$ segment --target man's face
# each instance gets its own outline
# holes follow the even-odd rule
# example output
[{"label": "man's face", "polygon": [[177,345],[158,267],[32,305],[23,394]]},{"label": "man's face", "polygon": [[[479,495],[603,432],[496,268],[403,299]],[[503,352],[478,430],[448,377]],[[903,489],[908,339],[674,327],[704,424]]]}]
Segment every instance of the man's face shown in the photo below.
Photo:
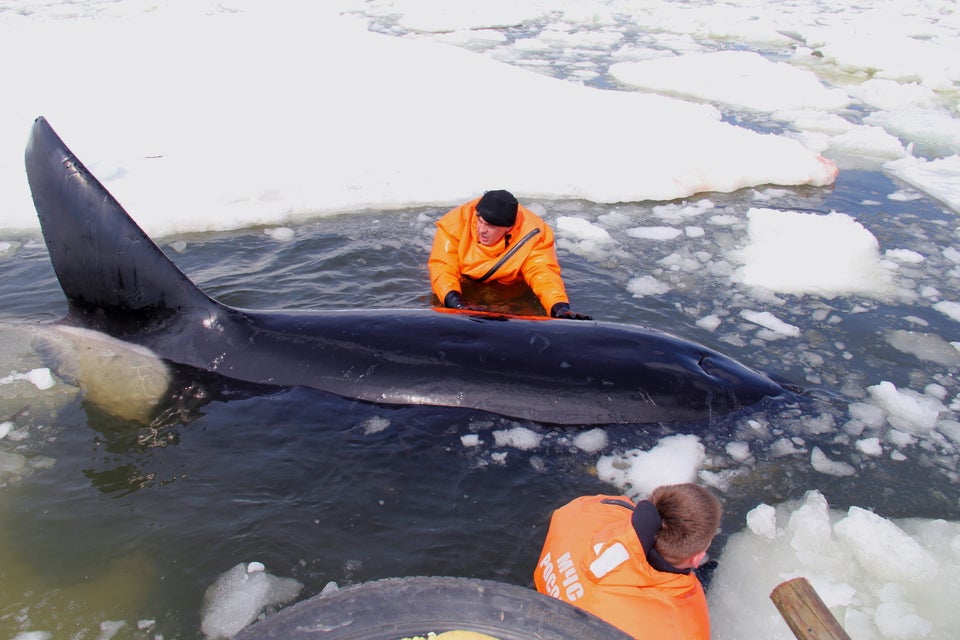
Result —
[{"label": "man's face", "polygon": [[492,225],[488,223],[480,216],[476,215],[477,234],[481,244],[485,246],[490,246],[495,244],[502,240],[511,227],[505,227]]}]

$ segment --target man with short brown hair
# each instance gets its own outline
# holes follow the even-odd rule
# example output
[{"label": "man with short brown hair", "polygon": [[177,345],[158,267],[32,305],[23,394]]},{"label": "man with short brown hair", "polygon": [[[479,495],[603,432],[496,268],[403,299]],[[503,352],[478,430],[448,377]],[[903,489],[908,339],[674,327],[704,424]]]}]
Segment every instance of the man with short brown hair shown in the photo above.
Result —
[{"label": "man with short brown hair", "polygon": [[534,576],[538,591],[578,606],[640,640],[710,640],[709,616],[705,594],[693,570],[702,563],[720,525],[722,506],[718,498],[706,488],[690,483],[656,487],[647,500],[635,503],[627,497],[601,495],[579,497],[554,512]]}]

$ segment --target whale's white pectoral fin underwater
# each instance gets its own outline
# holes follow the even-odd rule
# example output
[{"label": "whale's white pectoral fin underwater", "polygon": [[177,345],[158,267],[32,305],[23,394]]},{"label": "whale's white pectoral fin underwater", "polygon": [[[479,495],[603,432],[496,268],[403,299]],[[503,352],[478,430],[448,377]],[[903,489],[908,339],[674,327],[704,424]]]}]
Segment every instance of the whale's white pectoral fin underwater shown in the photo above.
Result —
[{"label": "whale's white pectoral fin underwater", "polygon": [[517,418],[555,424],[651,423],[701,420],[749,406],[766,397],[790,393],[772,379],[706,347],[660,332],[614,323],[495,316],[428,309],[296,312],[239,310],[220,303],[206,295],[183,274],[71,152],[43,117],[34,122],[25,153],[27,176],[52,264],[70,306],[63,324],[92,329],[143,347],[171,362],[217,373],[231,379],[264,385],[309,387],[373,403],[468,407]]},{"label": "whale's white pectoral fin underwater", "polygon": [[77,386],[82,390],[85,400],[114,416],[142,424],[149,424],[154,416],[154,411],[168,395],[171,390],[173,373],[168,365],[156,355],[141,346],[116,339],[93,330],[61,324],[39,327],[33,338],[34,345],[50,360],[59,378]]}]

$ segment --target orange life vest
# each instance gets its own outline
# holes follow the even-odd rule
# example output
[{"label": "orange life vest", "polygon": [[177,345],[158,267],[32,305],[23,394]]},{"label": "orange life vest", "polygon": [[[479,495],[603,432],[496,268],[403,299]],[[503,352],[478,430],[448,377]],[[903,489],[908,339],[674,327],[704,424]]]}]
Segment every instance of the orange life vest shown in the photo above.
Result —
[{"label": "orange life vest", "polygon": [[436,224],[437,230],[428,264],[432,290],[441,302],[450,291],[462,292],[461,277],[477,281],[511,284],[525,281],[548,313],[557,302],[568,302],[556,254],[553,232],[545,222],[523,205],[519,205],[515,224],[502,241],[490,246],[481,245],[477,236],[476,215],[477,198],[446,213]]},{"label": "orange life vest", "polygon": [[710,631],[707,601],[702,587],[695,574],[658,571],[652,567],[631,521],[634,503],[625,497],[599,495],[577,498],[554,512],[534,577],[537,590],[570,603],[595,615],[639,640],[709,640]]}]

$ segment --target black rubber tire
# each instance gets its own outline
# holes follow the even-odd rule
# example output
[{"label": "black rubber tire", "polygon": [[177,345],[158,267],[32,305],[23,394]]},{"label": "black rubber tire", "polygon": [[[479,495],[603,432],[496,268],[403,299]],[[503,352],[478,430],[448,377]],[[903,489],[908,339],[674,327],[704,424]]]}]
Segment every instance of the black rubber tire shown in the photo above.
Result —
[{"label": "black rubber tire", "polygon": [[596,617],[564,602],[518,586],[477,579],[442,577],[412,577],[379,580],[345,588],[326,595],[319,595],[284,609],[248,627],[235,636],[233,640],[305,640],[319,638],[334,640],[391,640],[457,630],[483,633],[499,640],[629,640],[629,636]]}]

